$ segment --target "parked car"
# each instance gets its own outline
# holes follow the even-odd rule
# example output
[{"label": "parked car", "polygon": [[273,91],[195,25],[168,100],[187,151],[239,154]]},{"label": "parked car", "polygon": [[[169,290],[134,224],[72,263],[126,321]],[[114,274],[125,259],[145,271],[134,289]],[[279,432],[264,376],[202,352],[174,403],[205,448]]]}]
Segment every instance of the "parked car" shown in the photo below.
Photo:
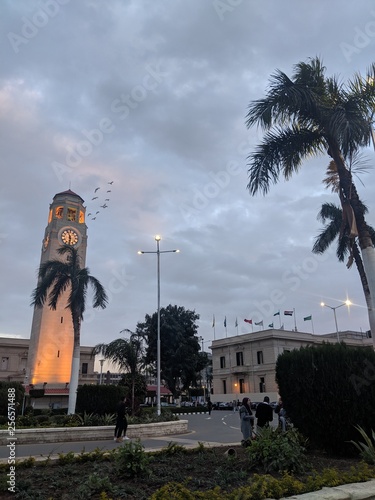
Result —
[{"label": "parked car", "polygon": [[221,402],[223,403],[219,403],[218,409],[221,410],[233,410],[233,403],[231,402]]},{"label": "parked car", "polygon": [[252,402],[251,404],[251,408],[252,410],[256,410],[258,405],[259,405],[260,402]]},{"label": "parked car", "polygon": [[182,402],[181,403],[181,407],[191,407],[195,406],[195,403],[190,401],[184,401]]}]

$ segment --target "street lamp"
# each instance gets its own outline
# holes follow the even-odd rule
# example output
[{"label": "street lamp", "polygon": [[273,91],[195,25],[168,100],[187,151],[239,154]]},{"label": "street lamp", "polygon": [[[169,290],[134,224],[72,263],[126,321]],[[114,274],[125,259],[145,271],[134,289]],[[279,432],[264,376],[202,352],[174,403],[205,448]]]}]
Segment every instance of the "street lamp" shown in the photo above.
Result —
[{"label": "street lamp", "polygon": [[103,364],[105,360],[106,359],[102,359],[98,360],[100,361],[100,378],[99,385],[102,385],[102,380],[103,368]]},{"label": "street lamp", "polygon": [[138,251],[138,254],[157,254],[157,415],[159,416],[161,413],[161,383],[160,376],[161,366],[160,333],[160,253],[178,253],[179,249],[163,251],[160,251],[160,244],[161,236],[156,234],[155,238],[157,249],[156,251]]},{"label": "street lamp", "polygon": [[334,307],[328,305],[323,302],[321,302],[321,306],[327,307],[333,310],[335,323],[337,336],[337,341],[340,342],[338,326],[337,321],[336,313],[336,309],[337,309],[345,305],[349,306],[352,304],[350,300],[346,300],[345,302],[339,305]]}]

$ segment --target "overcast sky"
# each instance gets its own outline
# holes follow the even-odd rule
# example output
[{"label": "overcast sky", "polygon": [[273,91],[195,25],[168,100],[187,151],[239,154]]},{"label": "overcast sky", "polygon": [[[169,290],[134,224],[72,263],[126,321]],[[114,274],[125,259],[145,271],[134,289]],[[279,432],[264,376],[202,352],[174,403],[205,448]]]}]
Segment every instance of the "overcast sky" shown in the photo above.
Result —
[{"label": "overcast sky", "polygon": [[[334,308],[349,298],[355,305],[336,310],[339,330],[368,330],[368,318],[358,272],[337,261],[334,249],[321,258],[310,252],[321,225],[316,218],[323,202],[339,202],[322,184],[329,157],[304,163],[299,174],[272,187],[268,195],[251,197],[247,189],[247,156],[262,138],[262,130],[247,130],[244,122],[249,102],[264,97],[270,76],[277,68],[291,75],[295,64],[320,55],[327,68],[327,75],[337,75],[344,81],[358,72],[363,74],[375,58],[375,6],[371,0],[343,1],[175,0],[1,0],[1,60],[0,71],[1,210],[0,229],[1,268],[0,335],[30,337],[32,310],[30,306],[50,204],[55,194],[70,188],[84,199],[88,212],[100,211],[95,221],[87,217],[88,237],[87,266],[105,287],[111,299],[105,311],[88,308],[82,328],[82,345],[93,345],[119,338],[121,329],[135,330],[136,324],[157,310],[156,255],[137,255],[137,250],[156,251],[155,234],[162,235],[160,250],[181,249],[161,256],[161,306],[178,305],[199,313],[199,333],[204,339],[205,351],[211,340],[252,331],[244,319],[293,328],[319,334],[335,332],[334,312],[319,305],[322,300]],[[368,222],[374,226],[375,202],[372,170],[357,180],[358,193],[369,209]],[[371,166],[375,161],[371,148],[365,154]],[[283,316],[283,311],[294,309],[296,316]],[[96,187],[100,198],[92,200]],[[107,197],[107,209],[99,208]],[[313,322],[302,320],[312,314]]]}]

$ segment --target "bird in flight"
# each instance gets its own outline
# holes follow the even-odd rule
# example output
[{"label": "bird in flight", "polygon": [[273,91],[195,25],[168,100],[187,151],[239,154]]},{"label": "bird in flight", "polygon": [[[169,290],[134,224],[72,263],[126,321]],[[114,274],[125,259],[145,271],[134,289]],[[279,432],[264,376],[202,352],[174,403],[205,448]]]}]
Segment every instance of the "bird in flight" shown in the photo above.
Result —
[{"label": "bird in flight", "polygon": [[89,213],[88,212],[87,217],[91,215],[93,214]]},{"label": "bird in flight", "polygon": [[107,183],[111,185],[112,185],[114,181],[110,181],[110,182]]},{"label": "bird in flight", "polygon": [[107,193],[111,192],[111,190],[107,190]]},{"label": "bird in flight", "polygon": [[94,217],[90,220],[96,220],[96,217]]},{"label": "bird in flight", "polygon": [[94,191],[95,194],[100,188],[101,187],[97,187]]},{"label": "bird in flight", "polygon": [[93,196],[92,200],[98,199],[98,196],[94,197]]},{"label": "bird in flight", "polygon": [[95,215],[99,213],[101,211],[97,211]]},{"label": "bird in flight", "polygon": [[105,199],[105,201],[109,201],[111,199],[106,198],[108,199]]},{"label": "bird in flight", "polygon": [[108,205],[104,203],[104,205],[100,206],[103,208],[107,208],[108,206]]}]

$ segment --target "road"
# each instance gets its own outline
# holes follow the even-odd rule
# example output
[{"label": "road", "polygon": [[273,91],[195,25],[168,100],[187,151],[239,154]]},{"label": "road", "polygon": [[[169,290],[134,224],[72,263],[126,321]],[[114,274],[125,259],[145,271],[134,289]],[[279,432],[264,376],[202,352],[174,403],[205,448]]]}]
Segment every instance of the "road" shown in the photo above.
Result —
[{"label": "road", "polygon": [[[188,447],[194,447],[201,443],[208,445],[239,445],[242,438],[240,427],[239,412],[219,411],[212,411],[210,418],[207,414],[199,414],[181,415],[180,420],[188,420],[188,434],[151,438],[140,439],[146,450],[157,450],[168,446],[169,443],[174,443]],[[65,454],[69,452],[79,453],[83,451],[88,452],[98,449],[103,450],[111,450],[122,445],[113,441],[100,440],[96,441],[87,441],[56,443],[32,444],[16,445],[16,459],[32,457],[49,457],[63,453]],[[9,455],[9,450],[5,447],[1,447],[0,452],[0,461],[7,459]],[[274,416],[273,426],[277,421],[276,415]]]}]

